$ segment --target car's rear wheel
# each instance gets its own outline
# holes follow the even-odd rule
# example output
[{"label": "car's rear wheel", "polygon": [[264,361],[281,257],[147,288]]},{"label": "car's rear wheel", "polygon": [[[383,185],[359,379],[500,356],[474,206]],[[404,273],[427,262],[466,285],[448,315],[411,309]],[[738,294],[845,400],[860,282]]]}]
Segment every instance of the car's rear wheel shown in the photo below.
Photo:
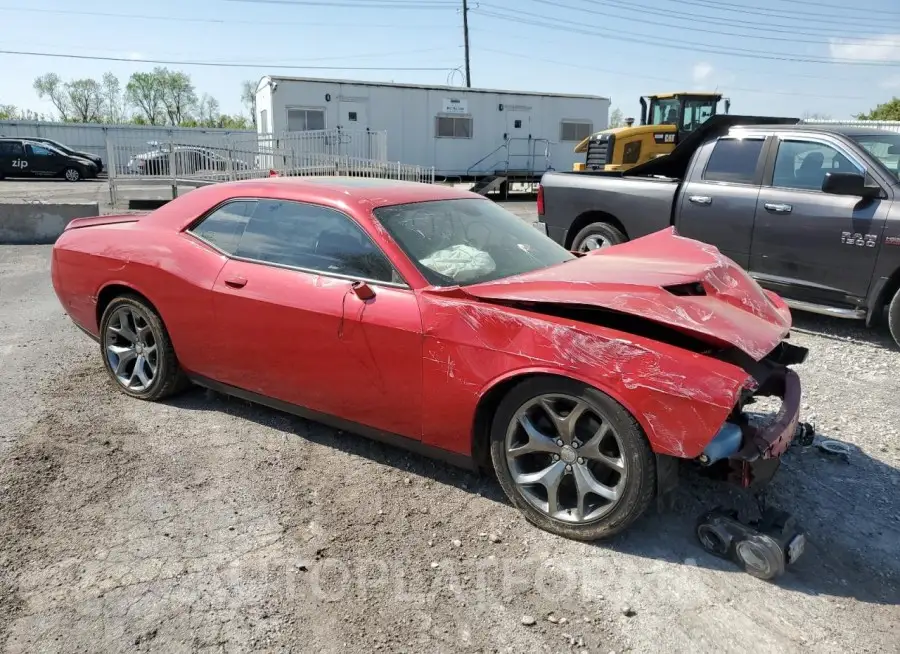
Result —
[{"label": "car's rear wheel", "polygon": [[898,289],[891,302],[888,309],[888,324],[890,332],[895,342],[900,346],[900,289]]},{"label": "car's rear wheel", "polygon": [[106,370],[121,391],[132,397],[153,401],[162,399],[182,389],[188,383],[178,363],[169,335],[158,313],[142,298],[132,295],[124,295],[113,299],[104,311],[100,324],[101,350]]},{"label": "car's rear wheel", "polygon": [[646,511],[656,493],[656,460],[640,426],[622,406],[608,395],[582,383],[557,377],[537,377],[526,380],[512,389],[501,402],[494,417],[491,436],[491,458],[500,483],[507,497],[535,525],[554,534],[578,540],[597,540],[611,536],[625,529]]},{"label": "car's rear wheel", "polygon": [[597,222],[586,226],[577,233],[572,243],[572,250],[578,252],[587,252],[598,249],[601,249],[626,242],[627,238],[624,233],[613,225],[603,222]]},{"label": "car's rear wheel", "polygon": [[76,182],[80,181],[82,177],[81,172],[77,168],[73,167],[67,167],[64,172],[63,175],[66,180],[70,182]]}]

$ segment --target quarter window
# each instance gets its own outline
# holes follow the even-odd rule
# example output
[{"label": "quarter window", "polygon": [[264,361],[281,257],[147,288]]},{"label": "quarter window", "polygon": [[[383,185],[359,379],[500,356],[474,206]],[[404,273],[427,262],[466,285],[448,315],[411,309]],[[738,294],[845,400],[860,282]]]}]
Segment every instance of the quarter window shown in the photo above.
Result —
[{"label": "quarter window", "polygon": [[587,121],[562,121],[560,125],[560,141],[579,142],[590,136],[593,130],[592,122]]},{"label": "quarter window", "polygon": [[288,109],[287,113],[288,123],[288,131],[293,132],[301,131],[320,130],[325,129],[325,114],[323,110],[309,109]]},{"label": "quarter window", "polygon": [[279,200],[260,200],[257,205],[242,236],[236,255],[247,259],[332,274],[363,278],[378,281],[401,283],[401,279],[383,253],[352,219],[335,210],[315,205]]},{"label": "quarter window", "polygon": [[197,225],[189,231],[228,254],[233,254],[237,252],[240,240],[255,206],[256,201],[233,201],[224,205],[210,214]]},{"label": "quarter window", "polygon": [[24,156],[25,152],[21,142],[8,141],[6,142],[0,142],[0,155]]},{"label": "quarter window", "polygon": [[774,187],[810,190],[821,190],[827,172],[864,173],[861,169],[835,148],[829,145],[808,141],[780,141],[776,158],[772,183]]},{"label": "quarter window", "polygon": [[704,180],[736,183],[751,184],[755,181],[757,167],[764,144],[764,139],[748,138],[741,139],[735,138],[725,138],[718,141],[715,145],[703,175]]},{"label": "quarter window", "polygon": [[441,138],[472,138],[473,128],[473,123],[472,118],[468,117],[454,116],[438,116],[436,119],[436,137]]}]

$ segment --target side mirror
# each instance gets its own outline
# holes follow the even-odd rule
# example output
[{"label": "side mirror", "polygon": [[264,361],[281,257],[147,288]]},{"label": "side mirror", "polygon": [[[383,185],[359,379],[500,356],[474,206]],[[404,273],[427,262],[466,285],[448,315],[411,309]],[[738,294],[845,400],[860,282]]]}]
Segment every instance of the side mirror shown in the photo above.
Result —
[{"label": "side mirror", "polygon": [[878,197],[882,190],[876,185],[868,185],[866,176],[856,173],[827,172],[822,185],[822,191],[829,194],[849,196],[855,196],[863,198],[871,198]]},{"label": "side mirror", "polygon": [[352,283],[351,288],[359,299],[363,301],[367,301],[372,299],[376,296],[374,291],[365,281],[356,281]]}]

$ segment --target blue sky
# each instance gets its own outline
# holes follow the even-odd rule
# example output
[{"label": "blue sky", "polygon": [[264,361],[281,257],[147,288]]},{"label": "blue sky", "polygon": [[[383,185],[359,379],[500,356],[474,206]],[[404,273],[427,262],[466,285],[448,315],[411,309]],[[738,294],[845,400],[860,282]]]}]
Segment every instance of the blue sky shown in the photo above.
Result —
[{"label": "blue sky", "polygon": [[[732,99],[732,113],[800,116],[809,111],[843,119],[900,94],[900,4],[895,0],[744,0],[471,0],[469,13],[473,86],[517,90],[586,93],[608,96],[627,115],[636,115],[640,94],[686,89],[719,89]],[[216,96],[225,112],[240,112],[240,82],[270,74],[461,85],[463,65],[461,0],[161,0],[139,3],[85,0],[75,3],[58,0],[0,0],[1,50],[117,58],[131,61],[100,61],[0,53],[0,102],[49,113],[53,107],[37,98],[31,85],[37,75],[52,71],[66,79],[116,73],[124,83],[132,72],[154,68],[134,59],[243,63],[246,68],[169,65],[190,74],[199,92]],[[347,66],[344,70],[318,70],[302,66]],[[381,67],[385,70],[361,70],[353,67]]]}]

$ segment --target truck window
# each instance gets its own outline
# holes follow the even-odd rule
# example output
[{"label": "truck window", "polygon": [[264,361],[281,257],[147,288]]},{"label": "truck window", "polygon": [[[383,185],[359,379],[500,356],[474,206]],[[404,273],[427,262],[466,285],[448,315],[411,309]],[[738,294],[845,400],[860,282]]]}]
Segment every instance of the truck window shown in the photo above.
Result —
[{"label": "truck window", "polygon": [[900,179],[900,134],[890,133],[875,134],[850,137],[867,150],[869,154],[877,158],[886,168]]},{"label": "truck window", "polygon": [[775,163],[772,185],[776,187],[806,190],[820,190],[827,172],[843,172],[864,173],[860,168],[834,147],[813,141],[793,140],[784,140],[779,145]]},{"label": "truck window", "polygon": [[765,141],[761,138],[723,138],[716,143],[703,175],[704,181],[714,181],[749,184],[754,184],[757,166]]}]

